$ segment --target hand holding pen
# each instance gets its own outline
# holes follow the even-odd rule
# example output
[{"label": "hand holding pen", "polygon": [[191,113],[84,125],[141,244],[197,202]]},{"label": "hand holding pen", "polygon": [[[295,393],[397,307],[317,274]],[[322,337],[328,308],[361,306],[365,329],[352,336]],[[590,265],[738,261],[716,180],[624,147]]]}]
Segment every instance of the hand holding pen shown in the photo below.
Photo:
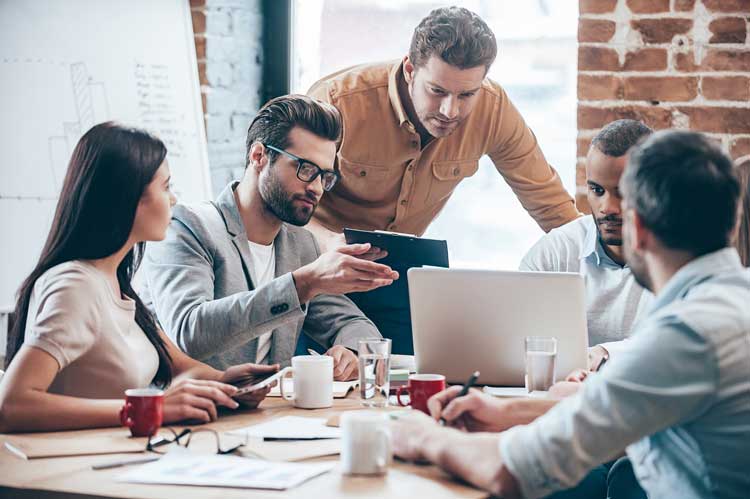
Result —
[{"label": "hand holding pen", "polygon": [[[470,389],[476,382],[480,374],[479,371],[475,371],[461,388],[455,396],[451,397],[451,403],[456,399],[464,398],[468,394]],[[440,424],[443,425],[449,424],[446,420],[444,411],[440,411],[439,420]],[[455,394],[455,387],[452,387],[442,393],[445,394],[449,394],[452,390]],[[432,405],[429,405],[432,415],[435,416],[435,414],[432,409]],[[432,398],[434,399],[442,394],[439,394]],[[444,409],[449,409],[446,405]]]}]

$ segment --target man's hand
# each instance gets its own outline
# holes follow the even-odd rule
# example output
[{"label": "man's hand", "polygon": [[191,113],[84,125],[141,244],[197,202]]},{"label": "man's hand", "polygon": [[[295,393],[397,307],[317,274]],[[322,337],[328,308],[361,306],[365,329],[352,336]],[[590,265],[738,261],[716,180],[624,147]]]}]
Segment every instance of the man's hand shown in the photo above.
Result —
[{"label": "man's hand", "polygon": [[489,431],[494,432],[502,431],[511,427],[516,424],[512,408],[512,400],[499,399],[483,393],[476,389],[471,389],[468,394],[462,397],[457,397],[463,387],[453,386],[435,395],[428,400],[428,408],[432,417],[436,420],[443,418],[447,424],[466,431],[475,432]]},{"label": "man's hand", "polygon": [[[269,365],[263,365],[251,363],[246,363],[229,367],[222,375],[219,381],[237,386],[242,385],[253,384],[278,371],[280,367],[279,364]],[[235,400],[247,408],[256,408],[268,394],[275,383],[266,387],[238,396]]]},{"label": "man's hand", "polygon": [[[560,381],[551,386],[548,392],[548,396],[554,399],[561,399],[577,393],[583,385],[578,381]],[[575,372],[570,374],[572,375],[576,372]]]},{"label": "man's hand", "polygon": [[348,381],[356,379],[359,375],[358,362],[358,358],[352,351],[341,345],[336,345],[327,351],[326,355],[333,357],[334,365],[334,380],[339,381]]},{"label": "man's hand", "polygon": [[503,468],[498,443],[498,435],[484,433],[468,434],[439,426],[432,420],[418,411],[410,411],[391,423],[392,447],[396,456],[409,461],[426,461],[434,463],[450,473],[494,495],[511,498],[519,497],[516,482],[512,475]]},{"label": "man's hand", "polygon": [[296,270],[292,273],[301,304],[307,302],[319,294],[343,294],[366,291],[390,284],[400,276],[394,271],[390,267],[361,258],[365,255],[372,255],[370,243],[343,246],[331,251],[321,254],[315,261]]},{"label": "man's hand", "polygon": [[564,381],[566,382],[579,383],[583,382],[588,376],[591,372],[586,369],[577,368],[567,375]]}]

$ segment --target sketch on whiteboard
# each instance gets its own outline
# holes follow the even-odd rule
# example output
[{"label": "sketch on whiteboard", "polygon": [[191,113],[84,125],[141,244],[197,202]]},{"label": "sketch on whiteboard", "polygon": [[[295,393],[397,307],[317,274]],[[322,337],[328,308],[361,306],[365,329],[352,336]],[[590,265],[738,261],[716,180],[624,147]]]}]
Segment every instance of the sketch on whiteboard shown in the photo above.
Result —
[{"label": "sketch on whiteboard", "polygon": [[203,116],[189,1],[181,0],[130,0],[126,3],[91,0],[38,0],[27,2],[0,1],[0,108],[4,112],[0,124],[0,144],[4,158],[0,166],[0,234],[10,235],[0,246],[0,307],[12,305],[17,287],[32,268],[47,235],[70,157],[80,137],[96,123],[112,120],[147,129],[161,138],[169,148],[167,157],[179,199],[190,202],[208,198],[211,192]]},{"label": "sketch on whiteboard", "polygon": [[68,159],[71,155],[75,145],[84,132],[96,124],[106,120],[109,115],[109,106],[105,84],[94,80],[89,74],[85,63],[77,62],[70,65],[70,73],[72,85],[73,101],[78,119],[74,122],[62,122],[62,135],[49,137],[48,144],[51,172],[54,184],[60,188],[66,171]]},{"label": "sketch on whiteboard", "polygon": [[[184,124],[187,119],[186,112],[178,107],[174,98],[175,90],[170,79],[170,67],[165,64],[148,64],[136,61],[134,65],[134,75],[137,98],[137,105],[138,121],[141,126],[157,135],[166,145],[168,152],[168,161],[172,164],[185,161],[186,151],[186,145],[190,140],[190,135],[185,129]],[[175,182],[172,190],[179,199],[182,193],[179,182]]]}]

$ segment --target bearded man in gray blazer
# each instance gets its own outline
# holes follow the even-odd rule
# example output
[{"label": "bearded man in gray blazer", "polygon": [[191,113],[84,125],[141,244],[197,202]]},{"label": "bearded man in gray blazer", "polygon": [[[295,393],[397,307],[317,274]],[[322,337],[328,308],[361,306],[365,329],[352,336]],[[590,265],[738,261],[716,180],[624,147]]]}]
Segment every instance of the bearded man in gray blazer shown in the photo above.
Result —
[{"label": "bearded man in gray blazer", "polygon": [[333,187],[339,175],[334,168],[336,145],[341,133],[341,117],[334,107],[303,96],[291,95],[270,100],[260,111],[248,128],[246,166],[242,180],[228,185],[214,202],[175,206],[166,240],[149,244],[144,259],[142,296],[170,337],[189,355],[220,369],[242,362],[288,365],[302,330],[328,350],[327,354],[334,358],[334,379],[353,379],[359,374],[355,352],[359,339],[380,337],[379,331],[343,293],[368,290],[391,283],[399,275],[387,266],[374,262],[385,253],[368,245],[347,245],[322,254],[312,234],[302,227],[309,221],[323,193]]}]

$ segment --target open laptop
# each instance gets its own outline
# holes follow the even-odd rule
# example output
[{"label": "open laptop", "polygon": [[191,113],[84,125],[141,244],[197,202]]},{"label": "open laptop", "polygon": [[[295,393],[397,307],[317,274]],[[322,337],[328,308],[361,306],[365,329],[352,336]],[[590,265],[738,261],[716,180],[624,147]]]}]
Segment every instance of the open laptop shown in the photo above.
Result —
[{"label": "open laptop", "polygon": [[556,380],[560,380],[574,369],[586,367],[588,339],[586,320],[583,276],[572,273],[495,271],[428,268],[413,268],[408,271],[408,279],[416,368],[419,373],[445,374],[448,383],[464,383],[475,369],[480,371],[479,384],[495,386],[524,386],[525,336],[553,336],[557,338]]}]

